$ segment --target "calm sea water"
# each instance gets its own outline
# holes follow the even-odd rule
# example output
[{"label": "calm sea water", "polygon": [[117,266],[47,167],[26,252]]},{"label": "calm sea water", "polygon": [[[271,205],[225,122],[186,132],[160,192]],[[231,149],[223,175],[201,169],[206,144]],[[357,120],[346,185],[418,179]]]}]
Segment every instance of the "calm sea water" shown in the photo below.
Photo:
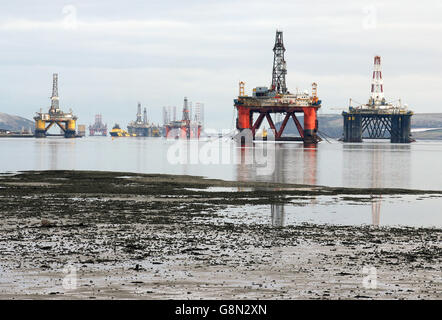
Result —
[{"label": "calm sea water", "polygon": [[0,138],[0,172],[26,170],[66,169],[73,170],[99,170],[146,173],[187,174],[229,180],[252,181],[266,181],[334,186],[359,187],[391,187],[436,190],[442,190],[442,142],[418,142],[410,144],[392,144],[384,142],[365,142],[361,144],[350,144],[321,142],[316,148],[306,148],[300,143],[269,143],[267,153],[262,149],[267,145],[260,143],[253,147],[241,147],[229,139],[208,141],[172,141],[161,138],[131,138],[88,137],[79,139],[49,138],[44,139],[24,138]]},{"label": "calm sea water", "polygon": [[[334,141],[330,143],[322,142],[316,147],[305,147],[300,143],[258,143],[243,148],[230,139],[196,141],[166,140],[162,138],[130,138],[88,137],[79,139],[50,138],[42,139],[0,138],[0,172],[31,170],[63,169],[74,170],[92,170],[195,175],[226,180],[259,181],[353,187],[390,187],[432,190],[442,190],[442,142],[419,141],[411,144],[391,144],[387,142],[365,142],[361,144],[345,144]],[[342,201],[338,198],[317,197],[305,200],[305,205],[289,204],[282,206],[246,206],[238,208],[228,208],[224,213],[224,218],[243,222],[266,223],[279,226],[305,222],[353,225],[367,224],[442,227],[442,197],[391,196],[387,197],[374,197],[366,202]]]}]

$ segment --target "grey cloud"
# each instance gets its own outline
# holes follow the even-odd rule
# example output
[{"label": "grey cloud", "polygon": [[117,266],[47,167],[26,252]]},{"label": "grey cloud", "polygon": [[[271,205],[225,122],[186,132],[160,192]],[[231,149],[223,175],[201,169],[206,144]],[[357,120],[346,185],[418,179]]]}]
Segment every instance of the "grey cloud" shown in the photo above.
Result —
[{"label": "grey cloud", "polygon": [[[231,126],[232,100],[237,93],[237,82],[245,79],[249,92],[253,86],[269,85],[272,60],[272,50],[275,28],[283,28],[288,68],[288,83],[291,88],[309,88],[311,82],[317,81],[325,110],[330,106],[345,105],[351,96],[363,100],[367,98],[373,54],[380,54],[383,58],[384,78],[387,95],[400,96],[419,111],[438,111],[432,100],[442,85],[440,56],[442,48],[438,41],[442,32],[440,17],[442,7],[438,1],[391,1],[384,3],[368,1],[258,1],[72,1],[76,11],[76,24],[66,24],[66,13],[61,12],[64,4],[55,5],[52,1],[22,1],[5,3],[0,14],[0,101],[1,111],[29,117],[48,101],[51,72],[59,72],[61,103],[71,106],[85,124],[93,120],[93,112],[102,112],[107,119],[131,120],[138,99],[151,107],[156,121],[161,119],[161,105],[181,105],[184,95],[205,103],[207,122],[218,127]],[[367,25],[367,7],[375,10],[374,25]]]}]

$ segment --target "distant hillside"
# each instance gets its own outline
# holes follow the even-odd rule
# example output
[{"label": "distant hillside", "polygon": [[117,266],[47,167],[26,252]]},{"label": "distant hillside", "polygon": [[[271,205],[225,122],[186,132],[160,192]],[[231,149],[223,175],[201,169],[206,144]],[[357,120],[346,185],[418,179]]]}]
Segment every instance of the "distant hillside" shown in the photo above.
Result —
[{"label": "distant hillside", "polygon": [[13,131],[22,131],[22,129],[28,130],[30,127],[33,132],[34,130],[34,122],[24,118],[17,116],[11,115],[4,113],[0,113],[0,129],[8,130]]},{"label": "distant hillside", "polygon": [[412,128],[442,128],[442,113],[422,113],[418,114],[414,114],[412,117]]},{"label": "distant hillside", "polygon": [[412,135],[414,139],[423,140],[442,140],[442,129],[437,129],[435,130],[430,130],[422,132],[413,132]]},{"label": "distant hillside", "polygon": [[[412,133],[413,137],[419,139],[441,139],[442,137],[440,134],[442,127],[442,113],[423,113],[421,114],[414,114],[412,117],[412,122],[411,124],[412,128],[440,128],[441,130],[434,130],[422,132],[416,132]],[[342,137],[343,131],[343,122],[342,115],[338,114],[322,114],[318,116],[319,124],[319,132],[333,138],[338,138]],[[284,134],[297,134],[297,130],[295,125],[291,119],[284,130]],[[303,116],[298,117],[301,123],[303,123]],[[264,121],[265,128],[269,128],[269,125]],[[278,129],[280,125],[279,123],[275,125]]]}]

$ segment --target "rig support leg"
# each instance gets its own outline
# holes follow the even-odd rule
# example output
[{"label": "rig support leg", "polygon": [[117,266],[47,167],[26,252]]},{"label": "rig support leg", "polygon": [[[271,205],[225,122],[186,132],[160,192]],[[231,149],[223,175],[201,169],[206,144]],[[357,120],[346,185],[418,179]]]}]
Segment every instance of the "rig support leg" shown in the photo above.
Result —
[{"label": "rig support leg", "polygon": [[409,115],[393,115],[391,118],[391,143],[409,143],[413,140],[410,138],[411,126],[411,116]]},{"label": "rig support leg", "polygon": [[345,112],[343,113],[344,123],[344,142],[362,142],[362,118],[360,114],[349,114]]},{"label": "rig support leg", "polygon": [[307,143],[317,143],[319,140],[317,134],[317,118],[316,109],[314,108],[304,108],[304,138],[304,142]]},{"label": "rig support leg", "polygon": [[244,145],[245,143],[245,138],[242,133],[249,132],[251,133],[252,139],[254,139],[254,133],[252,123],[253,122],[252,115],[248,109],[244,107],[239,106],[238,108],[237,106],[237,111],[236,126],[240,133],[241,144]]},{"label": "rig support leg", "polygon": [[64,133],[65,138],[74,138],[76,133],[75,131],[76,125],[76,121],[74,120],[70,120],[66,122],[65,127],[66,129]]},{"label": "rig support leg", "polygon": [[237,130],[238,129],[240,130],[245,129],[251,129],[252,127],[251,123],[252,121],[251,114],[250,116],[250,111],[246,108],[242,107],[238,107]]},{"label": "rig support leg", "polygon": [[46,124],[44,120],[36,120],[35,127],[35,137],[40,138],[45,138],[46,136]]}]

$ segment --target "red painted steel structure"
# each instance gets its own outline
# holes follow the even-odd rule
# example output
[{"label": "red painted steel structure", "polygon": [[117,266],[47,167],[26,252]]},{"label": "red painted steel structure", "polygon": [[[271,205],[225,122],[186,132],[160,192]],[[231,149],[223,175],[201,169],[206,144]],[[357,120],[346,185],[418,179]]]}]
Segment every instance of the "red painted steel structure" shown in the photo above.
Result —
[{"label": "red painted steel structure", "polygon": [[188,105],[188,101],[186,97],[184,99],[183,113],[182,120],[175,121],[171,121],[171,122],[165,125],[165,133],[167,138],[184,139],[188,139],[195,138],[199,139],[201,131],[201,124],[191,121],[190,112]]},{"label": "red painted steel structure", "polygon": [[[257,131],[262,124],[265,118],[267,121],[274,134],[275,140],[280,141],[284,140],[301,141],[309,143],[316,143],[321,140],[317,135],[318,127],[317,110],[321,105],[314,106],[302,107],[280,106],[276,107],[256,106],[244,106],[240,104],[240,98],[235,105],[238,111],[237,128],[241,131],[245,129],[250,129],[254,138]],[[299,137],[284,137],[283,133],[290,119],[292,118],[299,133]],[[278,130],[271,117],[270,113],[279,113],[286,114]],[[304,117],[303,127],[295,113],[303,113]],[[257,118],[254,122],[254,113],[258,114]]]},{"label": "red painted steel structure", "polygon": [[165,125],[166,133],[166,137],[170,138],[189,139],[195,138],[199,138],[201,133],[201,125],[197,125],[195,126],[195,130],[193,130],[194,127],[189,123],[191,122],[187,120],[185,121],[175,121]]}]

